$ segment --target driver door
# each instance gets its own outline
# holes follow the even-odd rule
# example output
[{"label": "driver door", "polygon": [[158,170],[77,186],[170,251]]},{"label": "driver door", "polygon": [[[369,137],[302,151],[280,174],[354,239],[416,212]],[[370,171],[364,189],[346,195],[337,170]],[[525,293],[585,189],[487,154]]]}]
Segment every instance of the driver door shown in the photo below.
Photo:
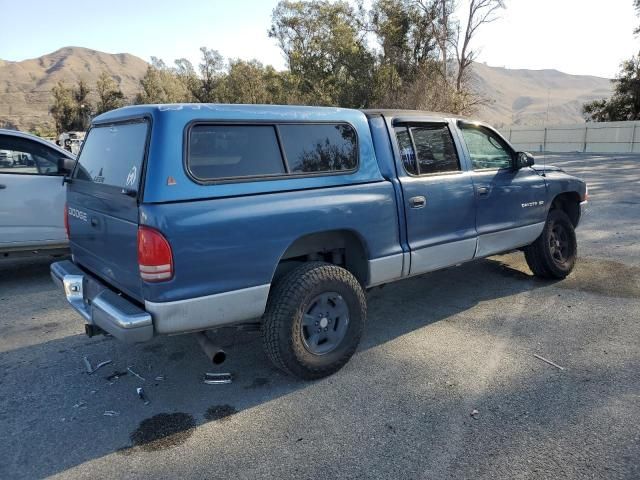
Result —
[{"label": "driver door", "polygon": [[43,143],[19,136],[0,134],[0,249],[21,249],[27,247],[53,247],[64,246],[67,242],[64,221],[65,188],[62,184],[62,176],[64,172],[59,171],[60,158],[64,156],[54,149],[48,147]]},{"label": "driver door", "polygon": [[508,143],[495,131],[485,126],[460,122],[458,126],[464,141],[472,170],[471,178],[473,182],[476,201],[476,228],[478,235],[478,245],[475,257],[482,257],[511,250],[532,243],[542,231],[546,216],[546,182],[532,167],[515,168],[516,153]]}]

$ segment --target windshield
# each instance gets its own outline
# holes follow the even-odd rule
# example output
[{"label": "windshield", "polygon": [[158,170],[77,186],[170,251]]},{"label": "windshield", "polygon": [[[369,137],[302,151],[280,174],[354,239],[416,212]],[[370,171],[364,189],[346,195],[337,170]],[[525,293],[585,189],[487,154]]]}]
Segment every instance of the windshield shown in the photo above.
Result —
[{"label": "windshield", "polygon": [[148,128],[148,124],[145,120],[137,122],[95,127],[90,130],[78,160],[78,166],[75,171],[74,178],[81,180],[133,190],[138,190],[145,149]]}]

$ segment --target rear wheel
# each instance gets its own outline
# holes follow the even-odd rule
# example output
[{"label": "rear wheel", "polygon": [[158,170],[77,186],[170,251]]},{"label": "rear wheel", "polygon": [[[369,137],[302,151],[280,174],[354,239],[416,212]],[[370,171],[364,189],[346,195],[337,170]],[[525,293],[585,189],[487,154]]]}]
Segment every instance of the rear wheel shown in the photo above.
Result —
[{"label": "rear wheel", "polygon": [[366,317],[366,302],[363,290],[356,278],[348,271],[338,266],[312,261],[293,270],[280,280],[271,294],[263,320],[263,337],[265,350],[274,365],[288,373],[306,380],[318,379],[333,374],[345,365],[355,352],[362,334]]},{"label": "rear wheel", "polygon": [[524,249],[525,258],[529,267],[536,276],[544,278],[556,278],[561,279],[569,275],[574,268],[577,256],[577,244],[574,227],[569,218],[562,210],[551,210],[548,215],[543,231],[536,241]]}]

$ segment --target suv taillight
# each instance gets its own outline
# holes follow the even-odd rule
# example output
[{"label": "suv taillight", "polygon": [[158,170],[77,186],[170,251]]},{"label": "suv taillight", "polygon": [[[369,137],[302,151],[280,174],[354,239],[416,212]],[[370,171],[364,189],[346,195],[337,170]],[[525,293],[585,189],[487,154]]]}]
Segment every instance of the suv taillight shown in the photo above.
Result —
[{"label": "suv taillight", "polygon": [[143,226],[138,227],[138,258],[139,270],[141,278],[148,282],[157,282],[169,280],[173,277],[173,266],[172,251],[169,243],[163,235],[158,230]]},{"label": "suv taillight", "polygon": [[67,239],[70,239],[70,234],[68,209],[68,205],[69,204],[65,203],[64,208],[64,225],[67,237]]}]

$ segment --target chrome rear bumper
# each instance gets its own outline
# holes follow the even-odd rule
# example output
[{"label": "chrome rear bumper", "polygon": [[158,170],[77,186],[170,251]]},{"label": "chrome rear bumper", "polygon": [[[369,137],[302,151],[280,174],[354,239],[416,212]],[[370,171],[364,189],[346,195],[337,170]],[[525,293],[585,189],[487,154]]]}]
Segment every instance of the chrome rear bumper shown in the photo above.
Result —
[{"label": "chrome rear bumper", "polygon": [[109,289],[96,278],[87,274],[70,261],[67,260],[53,263],[50,268],[52,278],[56,284],[63,288],[66,297],[71,306],[83,317],[88,324],[97,326],[120,340],[131,343],[147,341],[154,336],[154,328],[151,314]]}]

